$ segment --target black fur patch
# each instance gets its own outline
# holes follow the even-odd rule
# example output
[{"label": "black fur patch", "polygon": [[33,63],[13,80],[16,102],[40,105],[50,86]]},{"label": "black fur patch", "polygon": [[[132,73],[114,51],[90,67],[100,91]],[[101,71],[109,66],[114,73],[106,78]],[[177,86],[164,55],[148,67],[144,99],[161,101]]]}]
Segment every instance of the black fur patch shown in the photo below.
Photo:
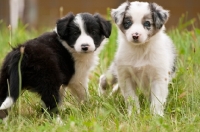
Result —
[{"label": "black fur patch", "polygon": [[111,25],[110,21],[107,21],[100,16],[99,14],[95,14],[94,16],[100,26],[100,30],[103,35],[107,38],[110,36],[111,32]]},{"label": "black fur patch", "polygon": [[150,9],[152,14],[152,18],[154,23],[154,27],[157,29],[159,29],[165,24],[168,19],[169,14],[168,13],[168,12],[161,7],[159,6],[155,3],[149,3]]},{"label": "black fur patch", "polygon": [[61,39],[63,39],[68,36],[68,32],[66,31],[70,22],[74,19],[74,17],[73,13],[69,12],[71,13],[69,13],[64,17],[58,20],[57,23],[57,29],[58,35],[59,35]]},{"label": "black fur patch", "polygon": [[71,55],[62,45],[58,40],[56,32],[50,32],[44,34],[37,38],[30,40],[14,49],[7,55],[5,59],[1,69],[0,82],[0,98],[1,100],[0,105],[5,98],[9,94],[7,88],[8,90],[7,79],[9,80],[10,86],[10,94],[14,99],[15,102],[19,96],[19,90],[18,63],[20,56],[20,47],[24,46],[25,49],[21,65],[22,83],[22,89],[28,89],[35,92],[39,94],[49,110],[50,110],[56,107],[60,100],[59,89],[62,84],[68,84],[68,83],[75,71],[74,66],[74,61]]}]

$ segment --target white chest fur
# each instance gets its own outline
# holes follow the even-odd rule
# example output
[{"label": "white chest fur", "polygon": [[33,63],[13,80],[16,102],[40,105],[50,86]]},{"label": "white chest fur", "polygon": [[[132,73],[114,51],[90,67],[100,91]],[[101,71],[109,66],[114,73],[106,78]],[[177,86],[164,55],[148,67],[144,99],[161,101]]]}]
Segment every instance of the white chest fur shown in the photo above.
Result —
[{"label": "white chest fur", "polygon": [[67,87],[75,97],[77,97],[79,101],[87,100],[88,94],[89,96],[88,87],[88,81],[89,81],[88,77],[90,73],[90,72],[98,63],[98,56],[93,52],[89,53],[84,53],[86,54],[74,53],[72,54],[75,64],[75,72],[71,79],[70,80],[68,85],[67,86]]},{"label": "white chest fur", "polygon": [[[105,38],[104,40],[101,44],[101,45],[96,51],[92,52],[84,53],[80,53],[76,52],[73,48],[69,47],[69,46],[66,42],[61,40],[61,42],[66,49],[70,52],[73,58],[74,62],[75,73],[74,74],[70,80],[68,86],[67,84],[67,88],[69,88],[72,94],[76,96],[74,97],[77,97],[79,101],[86,100],[88,96],[85,95],[89,95],[88,88],[88,77],[91,70],[98,64],[98,59],[99,61],[98,55],[100,52],[104,44],[107,42]],[[66,87],[65,85],[64,87]]]},{"label": "white chest fur", "polygon": [[80,83],[84,86],[86,87],[88,82],[88,77],[90,72],[94,67],[95,66],[97,65],[98,61],[98,56],[93,52],[89,53],[84,53],[80,54],[78,53],[74,53],[73,56],[75,63],[75,73],[71,79],[69,83],[69,88],[70,86],[70,85],[76,83]]}]

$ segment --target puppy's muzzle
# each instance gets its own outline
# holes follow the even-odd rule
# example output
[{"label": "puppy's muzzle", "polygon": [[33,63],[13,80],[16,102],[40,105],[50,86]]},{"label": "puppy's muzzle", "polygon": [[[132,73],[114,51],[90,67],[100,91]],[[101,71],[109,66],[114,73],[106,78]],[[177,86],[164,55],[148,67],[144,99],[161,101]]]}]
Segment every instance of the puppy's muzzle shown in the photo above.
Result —
[{"label": "puppy's muzzle", "polygon": [[81,47],[82,51],[87,51],[89,49],[89,45],[87,44],[82,44]]},{"label": "puppy's muzzle", "polygon": [[136,33],[132,34],[132,37],[134,41],[137,41],[139,38],[140,34],[139,33]]}]

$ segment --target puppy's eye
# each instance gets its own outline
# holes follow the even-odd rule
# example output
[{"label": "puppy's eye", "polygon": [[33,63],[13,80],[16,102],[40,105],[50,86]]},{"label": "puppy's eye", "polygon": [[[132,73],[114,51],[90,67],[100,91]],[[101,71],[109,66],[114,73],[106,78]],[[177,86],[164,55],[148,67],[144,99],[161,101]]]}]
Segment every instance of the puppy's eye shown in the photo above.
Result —
[{"label": "puppy's eye", "polygon": [[96,33],[95,29],[94,31],[93,29],[92,34],[95,35]]},{"label": "puppy's eye", "polygon": [[94,36],[98,34],[96,30],[92,30],[91,32],[91,36],[92,35]]},{"label": "puppy's eye", "polygon": [[146,21],[143,23],[144,27],[150,27],[151,25],[149,21]]},{"label": "puppy's eye", "polygon": [[81,32],[75,31],[74,30],[73,35],[79,35],[80,33]]},{"label": "puppy's eye", "polygon": [[132,21],[129,19],[124,19],[123,24],[124,28],[127,29],[132,25]]}]

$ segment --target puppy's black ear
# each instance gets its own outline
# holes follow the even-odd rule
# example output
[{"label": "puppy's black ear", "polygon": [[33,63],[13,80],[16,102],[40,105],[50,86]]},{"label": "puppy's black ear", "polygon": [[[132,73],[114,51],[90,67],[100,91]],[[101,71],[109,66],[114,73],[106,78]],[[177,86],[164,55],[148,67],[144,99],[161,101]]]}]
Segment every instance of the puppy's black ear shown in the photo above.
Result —
[{"label": "puppy's black ear", "polygon": [[98,14],[95,14],[94,17],[96,19],[100,26],[102,32],[106,38],[110,38],[109,37],[111,33],[112,27],[110,21],[108,21],[103,18]]},{"label": "puppy's black ear", "polygon": [[67,28],[67,26],[72,19],[73,21],[74,16],[72,12],[69,13],[64,17],[58,20],[56,24],[58,25],[56,27],[58,35],[62,38],[65,36],[65,32]]},{"label": "puppy's black ear", "polygon": [[167,10],[165,10],[160,6],[155,3],[150,3],[149,6],[150,4],[151,14],[152,12],[152,17],[154,24],[154,26],[157,28],[155,29],[160,29],[167,21],[169,17],[169,11]]}]

